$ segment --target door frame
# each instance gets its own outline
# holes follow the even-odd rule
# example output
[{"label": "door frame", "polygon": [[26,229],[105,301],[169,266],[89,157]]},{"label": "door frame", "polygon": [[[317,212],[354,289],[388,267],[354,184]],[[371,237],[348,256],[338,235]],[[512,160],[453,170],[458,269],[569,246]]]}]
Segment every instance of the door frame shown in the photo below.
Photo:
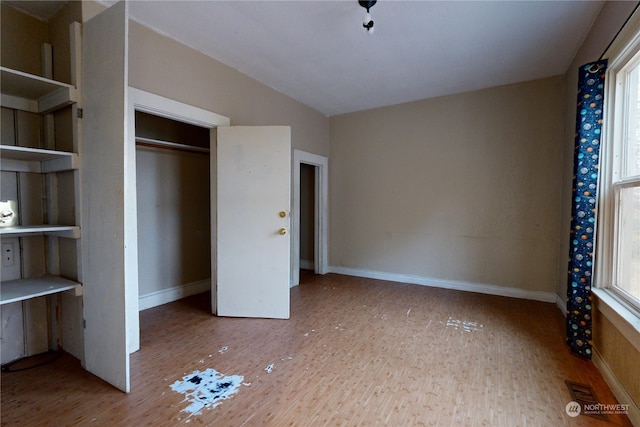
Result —
[{"label": "door frame", "polygon": [[293,149],[293,173],[292,210],[292,231],[291,236],[292,240],[291,263],[291,287],[299,285],[300,251],[300,216],[301,212],[300,199],[300,164],[306,164],[315,166],[315,185],[314,244],[314,273],[319,274],[327,274],[328,268],[328,158],[323,156],[296,149]]},{"label": "door frame", "polygon": [[[222,115],[167,98],[129,86],[128,90],[126,118],[127,122],[127,141],[126,145],[127,157],[132,160],[126,164],[125,188],[136,188],[135,111],[139,111],[166,118],[210,129],[210,156],[215,156],[215,129],[219,126],[230,126],[230,119]],[[126,283],[126,293],[131,302],[128,306],[126,329],[129,333],[128,352],[132,353],[140,349],[138,277]],[[125,201],[127,214],[130,219],[129,227],[125,230],[125,241],[137,242],[137,196],[135,191],[131,191]],[[212,223],[215,223],[215,183],[210,183],[212,207],[211,213]],[[215,261],[215,229],[212,228],[212,249],[211,258]],[[129,260],[137,265],[137,250],[131,252],[128,256],[136,258]],[[215,273],[213,270],[211,286],[215,286],[213,278]]]}]

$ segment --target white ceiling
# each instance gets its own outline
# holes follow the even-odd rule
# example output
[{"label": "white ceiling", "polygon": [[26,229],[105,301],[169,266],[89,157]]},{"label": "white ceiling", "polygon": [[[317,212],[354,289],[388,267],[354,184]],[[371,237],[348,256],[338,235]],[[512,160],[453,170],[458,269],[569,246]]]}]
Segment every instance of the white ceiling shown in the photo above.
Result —
[{"label": "white ceiling", "polygon": [[564,74],[604,3],[597,1],[405,1],[381,0],[371,9],[376,31],[369,35],[361,25],[365,11],[356,0],[330,1],[156,1],[130,1],[130,12],[133,19],[204,53],[329,116],[337,114]]}]

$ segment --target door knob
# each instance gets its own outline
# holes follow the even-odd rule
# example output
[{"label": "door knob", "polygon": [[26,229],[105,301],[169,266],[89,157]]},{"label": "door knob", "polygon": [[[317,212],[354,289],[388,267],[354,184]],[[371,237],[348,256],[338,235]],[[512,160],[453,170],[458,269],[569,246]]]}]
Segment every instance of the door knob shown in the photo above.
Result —
[{"label": "door knob", "polygon": [[281,228],[279,231],[280,236],[281,235],[285,235],[287,234],[287,230],[285,228]]}]

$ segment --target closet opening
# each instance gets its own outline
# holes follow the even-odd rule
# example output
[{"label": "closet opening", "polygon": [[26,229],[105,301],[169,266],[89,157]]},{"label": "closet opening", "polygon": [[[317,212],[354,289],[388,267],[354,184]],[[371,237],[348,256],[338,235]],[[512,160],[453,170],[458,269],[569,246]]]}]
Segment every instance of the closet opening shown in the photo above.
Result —
[{"label": "closet opening", "polygon": [[210,301],[208,293],[211,289],[211,240],[210,129],[154,115],[136,110],[135,115],[138,270],[139,311],[197,294]]}]

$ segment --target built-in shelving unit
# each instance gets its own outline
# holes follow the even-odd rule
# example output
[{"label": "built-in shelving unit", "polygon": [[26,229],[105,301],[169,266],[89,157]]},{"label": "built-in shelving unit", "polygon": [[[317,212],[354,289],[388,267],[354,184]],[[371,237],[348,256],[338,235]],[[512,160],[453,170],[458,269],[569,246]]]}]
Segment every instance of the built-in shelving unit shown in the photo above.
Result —
[{"label": "built-in shelving unit", "polygon": [[[76,88],[68,84],[63,83],[0,66],[1,74],[2,106],[9,108],[41,114],[46,114],[76,102]],[[78,169],[79,162],[77,153],[0,144],[0,170],[18,172],[41,173],[50,173]],[[18,237],[40,234],[59,237],[76,239],[80,237],[80,230],[79,226],[67,225],[39,224],[4,227],[0,227],[0,235]],[[4,293],[11,289],[19,287],[22,283],[26,283],[25,288],[22,293],[24,299],[30,295],[29,290],[34,289],[33,297],[41,296],[39,289],[49,283],[52,291],[48,293],[65,291],[72,288],[61,286],[51,279],[67,280],[52,276],[36,279],[25,279],[8,282],[12,285],[8,288],[3,284],[0,299],[5,303]],[[36,282],[41,286],[32,286]]]},{"label": "built-in shelving unit", "polygon": [[[75,86],[0,66],[2,95],[1,104],[5,107],[40,114],[46,114],[77,102],[77,92]],[[0,170],[17,172],[38,173],[51,173],[79,169],[78,153],[0,144]],[[37,279],[24,279],[7,282],[10,286],[3,284],[0,299],[5,303],[5,292],[18,288],[24,283],[24,289],[19,293],[24,299],[48,294],[73,289],[66,286],[60,286],[59,282],[67,280],[48,275]],[[42,224],[5,227],[0,227],[0,235],[18,237],[38,234],[75,239],[80,238],[80,228],[72,225],[62,225]],[[51,290],[44,294],[40,292],[41,287]],[[30,290],[35,291],[31,295]]]},{"label": "built-in shelving unit", "polygon": [[[77,102],[77,89],[71,85],[4,67],[0,67],[2,97],[1,102],[2,107],[42,114],[47,114]],[[79,165],[78,153],[0,144],[0,170],[17,172],[38,173],[51,173],[78,169]],[[80,285],[75,282],[52,275],[47,275],[37,278],[28,278],[3,282],[0,291],[0,300],[2,304],[74,289]],[[73,225],[39,224],[4,227],[0,227],[0,236],[15,237],[43,234],[49,236],[76,239],[80,238],[80,227]]]}]

